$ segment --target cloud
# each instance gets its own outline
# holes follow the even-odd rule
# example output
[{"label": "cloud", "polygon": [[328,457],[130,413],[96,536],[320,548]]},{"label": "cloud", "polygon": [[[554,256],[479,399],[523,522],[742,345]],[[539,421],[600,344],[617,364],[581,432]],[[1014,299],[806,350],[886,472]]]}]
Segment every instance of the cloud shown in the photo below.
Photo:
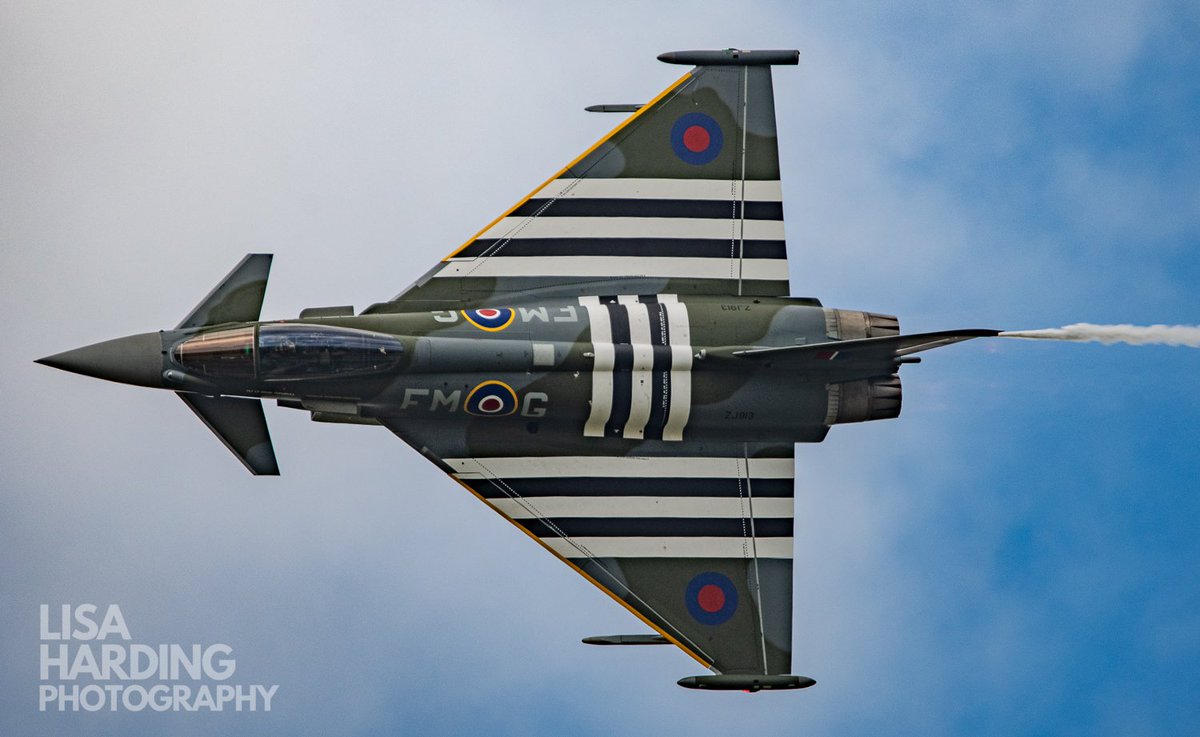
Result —
[{"label": "cloud", "polygon": [[[5,581],[0,710],[6,731],[27,733],[164,731],[419,732],[706,731],[726,729],[950,733],[1115,732],[1194,725],[1197,701],[1178,687],[1197,664],[1194,568],[1194,399],[1187,391],[1195,366],[1177,354],[1070,346],[955,346],[905,370],[906,408],[901,421],[835,428],[826,444],[799,448],[796,668],[821,684],[791,697],[691,694],[671,682],[698,667],[669,648],[593,653],[577,637],[639,625],[382,430],[316,426],[302,414],[267,408],[284,477],[252,480],[173,396],[86,381],[30,364],[32,358],[115,335],[174,324],[247,250],[277,253],[264,316],[288,317],[309,306],[386,300],[615,123],[580,111],[588,103],[646,100],[682,71],[655,65],[654,53],[686,47],[801,47],[802,66],[776,72],[794,284],[834,305],[896,312],[914,330],[973,324],[1019,327],[1081,320],[1195,323],[1193,106],[1174,86],[1195,79],[1195,52],[1167,29],[1195,14],[1164,4],[955,6],[884,11],[870,6],[699,3],[682,10],[619,2],[603,11],[551,3],[431,6],[371,4],[11,5],[3,11],[0,212],[5,420],[0,429],[0,553],[20,565]],[[118,601],[138,638],[231,643],[244,676],[281,685],[278,711],[258,718],[42,716],[31,706],[38,603]],[[1136,258],[1118,246],[1143,236]]]}]

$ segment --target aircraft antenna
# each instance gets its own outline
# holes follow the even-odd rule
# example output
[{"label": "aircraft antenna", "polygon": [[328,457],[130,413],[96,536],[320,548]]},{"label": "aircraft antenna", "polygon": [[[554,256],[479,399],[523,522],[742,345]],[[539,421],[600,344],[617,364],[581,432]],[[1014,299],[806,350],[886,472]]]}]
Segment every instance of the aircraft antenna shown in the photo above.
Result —
[{"label": "aircraft antenna", "polygon": [[747,443],[743,443],[743,450],[746,473],[746,482],[750,527],[751,550],[753,558],[754,576],[754,594],[760,630],[760,640],[762,648],[763,662],[763,673],[769,673],[767,658],[765,638],[765,626],[763,614],[763,602],[761,594],[761,585],[755,528],[755,518],[753,510],[753,498],[751,477],[749,473],[749,460]]},{"label": "aircraft antenna", "polygon": [[739,210],[738,236],[739,242],[738,265],[738,295],[742,296],[742,276],[743,270],[745,221],[746,159],[748,118],[748,82],[749,66],[743,69],[741,118],[742,136],[740,158],[740,170],[741,182],[738,196]]}]

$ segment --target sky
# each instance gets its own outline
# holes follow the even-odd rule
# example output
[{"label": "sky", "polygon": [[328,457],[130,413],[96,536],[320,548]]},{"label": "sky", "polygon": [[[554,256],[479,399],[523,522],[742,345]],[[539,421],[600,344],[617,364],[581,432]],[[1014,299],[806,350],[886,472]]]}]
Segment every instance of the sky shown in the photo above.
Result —
[{"label": "sky", "polygon": [[[898,314],[907,332],[969,327],[1032,329],[1075,323],[1200,324],[1200,9],[1186,2],[945,3],[757,2],[630,3],[79,2],[0,2],[0,391],[7,402],[0,424],[0,727],[2,735],[249,734],[655,734],[1148,735],[1189,733],[1200,721],[1200,449],[1196,441],[1200,350],[993,340],[940,349],[904,370],[905,408],[899,420],[835,427],[824,444],[797,447],[794,671],[819,681],[802,693],[691,693],[673,683],[700,668],[676,648],[587,648],[582,636],[643,630],[638,622],[380,428],[315,425],[303,412],[266,408],[283,476],[253,479],[174,396],[52,371],[32,359],[101,340],[175,325],[246,252],[275,253],[263,318],[289,318],[305,307],[383,302],[607,131],[619,119],[582,112],[586,104],[646,101],[680,75],[654,56],[687,48],[800,48],[800,65],[774,71],[793,293],[836,307]],[[134,642],[229,644],[240,684],[279,685],[270,712],[43,712],[38,709],[39,605],[119,604]]]}]

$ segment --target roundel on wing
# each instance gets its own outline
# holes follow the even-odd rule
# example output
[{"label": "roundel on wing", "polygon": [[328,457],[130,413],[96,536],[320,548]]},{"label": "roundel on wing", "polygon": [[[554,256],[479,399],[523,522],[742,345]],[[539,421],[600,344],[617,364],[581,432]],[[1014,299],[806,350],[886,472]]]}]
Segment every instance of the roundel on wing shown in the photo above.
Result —
[{"label": "roundel on wing", "polygon": [[466,411],[471,415],[489,417],[512,415],[517,410],[517,399],[515,391],[505,383],[491,379],[478,385],[468,394],[465,404]]},{"label": "roundel on wing", "polygon": [[480,308],[469,310],[462,310],[461,313],[468,322],[485,331],[494,332],[505,329],[513,322],[515,314],[512,308]]},{"label": "roundel on wing", "polygon": [[686,163],[693,165],[702,165],[712,162],[719,154],[723,145],[723,134],[719,125],[708,115],[698,112],[691,112],[680,117],[673,126],[671,132],[671,145],[676,156]]},{"label": "roundel on wing", "polygon": [[694,577],[689,583],[685,592],[685,601],[689,612],[696,621],[706,625],[718,625],[730,620],[738,606],[738,592],[731,580],[725,575],[714,572],[703,572]]}]

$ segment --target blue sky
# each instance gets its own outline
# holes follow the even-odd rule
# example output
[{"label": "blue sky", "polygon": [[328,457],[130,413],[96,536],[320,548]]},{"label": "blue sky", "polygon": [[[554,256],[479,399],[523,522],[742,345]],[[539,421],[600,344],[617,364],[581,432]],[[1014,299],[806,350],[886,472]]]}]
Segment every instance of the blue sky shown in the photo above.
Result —
[{"label": "blue sky", "polygon": [[[267,408],[283,477],[252,480],[173,396],[77,378],[31,364],[32,359],[104,338],[174,325],[246,251],[277,254],[263,316],[285,318],[308,306],[383,301],[606,131],[616,119],[582,113],[585,104],[647,100],[679,75],[654,55],[681,48],[800,48],[801,65],[775,72],[793,294],[818,296],[829,306],[895,313],[910,331],[958,327],[1041,328],[1076,322],[1200,324],[1200,49],[1200,11],[1187,2],[910,4],[888,10],[861,3],[609,3],[604,10],[547,3],[410,5],[391,3],[10,3],[0,7],[0,303],[4,316],[0,466],[0,625],[0,732],[7,734],[407,734],[716,733],[1138,735],[1186,733],[1200,723],[1200,582],[1200,453],[1196,441],[1198,351],[1178,348],[979,341],[938,351],[905,371],[905,410],[900,420],[834,428],[825,444],[798,447],[795,669],[820,683],[798,694],[695,694],[673,684],[698,668],[674,649],[596,650],[577,644],[582,635],[639,630],[633,619],[380,429],[316,426],[299,413]],[[38,604],[118,602],[138,642],[230,643],[242,682],[281,686],[270,714],[44,714],[36,711]]]}]

